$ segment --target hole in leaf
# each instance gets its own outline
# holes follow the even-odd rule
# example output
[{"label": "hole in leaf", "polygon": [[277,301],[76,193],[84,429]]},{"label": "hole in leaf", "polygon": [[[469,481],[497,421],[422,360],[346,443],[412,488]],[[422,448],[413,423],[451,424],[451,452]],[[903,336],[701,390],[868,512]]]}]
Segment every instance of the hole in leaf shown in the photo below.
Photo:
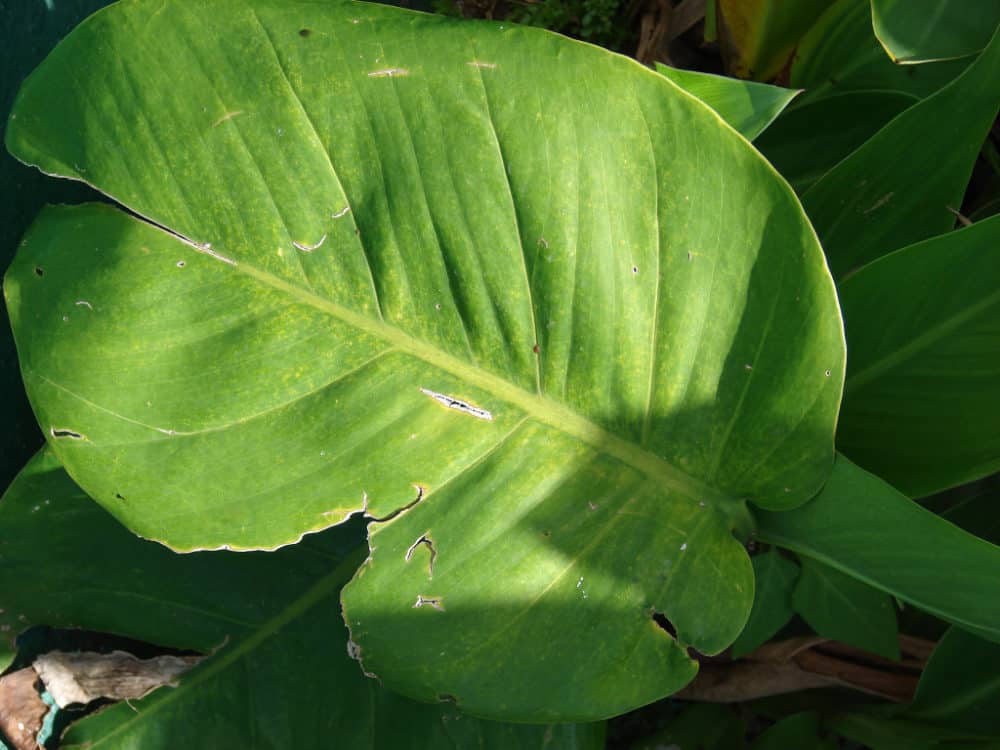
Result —
[{"label": "hole in leaf", "polygon": [[311,35],[311,30],[307,28],[303,28],[301,29],[298,32],[300,36],[301,37],[305,38]]},{"label": "hole in leaf", "polygon": [[675,627],[665,615],[659,611],[653,610],[652,613],[652,618],[654,622],[672,638],[675,640],[677,639],[677,632]]},{"label": "hole in leaf", "polygon": [[45,276],[44,275],[44,270],[40,267],[35,266],[37,267],[34,268],[34,273],[39,277]]}]

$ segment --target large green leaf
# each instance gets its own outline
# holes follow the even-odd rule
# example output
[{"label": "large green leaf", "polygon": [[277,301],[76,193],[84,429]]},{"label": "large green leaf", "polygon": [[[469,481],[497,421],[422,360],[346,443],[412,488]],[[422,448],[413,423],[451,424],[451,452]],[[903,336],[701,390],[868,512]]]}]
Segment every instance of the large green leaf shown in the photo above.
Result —
[{"label": "large green leaf", "polygon": [[801,198],[823,243],[834,275],[838,278],[868,262],[901,247],[944,232],[952,228],[979,150],[1000,108],[1000,32],[978,58],[959,77],[933,95],[905,110],[807,190]]},{"label": "large green leaf", "polygon": [[707,104],[725,120],[749,140],[754,140],[800,92],[776,86],[694,71],[680,69],[656,63],[657,71]]},{"label": "large green leaf", "polygon": [[[8,133],[9,148],[46,171],[86,180],[170,232],[105,207],[52,208],[42,215],[8,273],[5,286],[29,394],[51,443],[72,477],[128,526],[179,549],[275,547],[361,511],[389,520],[372,533],[372,556],[344,598],[367,667],[392,687],[429,700],[448,693],[472,711],[528,719],[603,717],[652,700],[681,687],[697,669],[684,647],[717,653],[739,634],[753,598],[750,562],[729,530],[745,516],[745,500],[776,509],[797,505],[815,493],[828,474],[843,365],[842,331],[833,286],[813,233],[792,193],[760,156],[700,102],[633,61],[537,30],[457,21],[378,6],[223,0],[195,5],[169,2],[123,2],[93,17],[66,40],[24,86]],[[654,610],[671,619],[679,642],[654,624]]]},{"label": "large green leaf", "polygon": [[802,39],[796,50],[790,70],[790,86],[807,90],[798,102],[812,101],[838,92],[870,90],[884,90],[908,93],[922,98],[935,92],[958,75],[968,65],[968,60],[951,61],[914,66],[899,66],[891,61],[873,33],[870,0],[836,0]]},{"label": "large green leaf", "polygon": [[918,505],[875,476],[861,469],[839,455],[828,483],[816,498],[796,510],[781,513],[761,511],[756,514],[760,539],[794,550],[801,556],[810,557],[988,639],[1000,642],[1000,579],[995,572],[1000,568],[1000,548],[973,536]]},{"label": "large green leaf", "polygon": [[898,63],[922,63],[936,60],[957,58],[977,53],[985,47],[1000,21],[1000,0],[871,0],[872,20],[874,32],[888,54]]},{"label": "large green leaf", "polygon": [[1000,470],[1000,304],[1000,215],[895,252],[868,265],[841,283],[840,293],[851,349],[843,406],[838,429],[838,447],[853,460],[882,477],[910,496],[923,496]]},{"label": "large green leaf", "polygon": [[565,749],[602,748],[602,725],[518,726],[482,721],[460,715],[451,704],[423,705],[395,696],[364,675],[348,654],[347,634],[340,617],[337,592],[357,565],[359,555],[349,553],[364,538],[357,525],[336,529],[274,553],[200,553],[181,556],[132,535],[74,485],[49,449],[32,460],[0,501],[0,588],[4,610],[0,615],[5,642],[32,624],[81,627],[175,647],[215,653],[171,688],[160,689],[144,699],[108,708],[72,727],[60,747],[129,748],[228,747],[411,749],[544,747]]}]

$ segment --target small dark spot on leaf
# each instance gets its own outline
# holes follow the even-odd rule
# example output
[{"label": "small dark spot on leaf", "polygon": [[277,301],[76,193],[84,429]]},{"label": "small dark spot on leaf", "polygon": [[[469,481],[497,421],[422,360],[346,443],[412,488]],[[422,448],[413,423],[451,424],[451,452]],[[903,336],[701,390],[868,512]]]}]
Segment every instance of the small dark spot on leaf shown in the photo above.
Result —
[{"label": "small dark spot on leaf", "polygon": [[538,344],[535,344],[532,349],[533,353],[538,354],[540,353],[540,348]]},{"label": "small dark spot on leaf", "polygon": [[310,36],[311,32],[311,30],[307,28],[303,28],[298,31],[300,37],[304,38]]},{"label": "small dark spot on leaf", "polygon": [[124,496],[119,493],[115,492],[115,497],[116,499],[124,502],[126,499]]},{"label": "small dark spot on leaf", "polygon": [[543,536],[547,538],[550,537],[552,532],[550,530],[546,530],[544,531],[543,532]]},{"label": "small dark spot on leaf", "polygon": [[45,276],[44,275],[44,270],[40,267],[35,266],[37,267],[34,268],[34,273],[39,277]]},{"label": "small dark spot on leaf", "polygon": [[633,266],[632,268],[632,272],[633,274],[637,274],[638,270],[637,266]]}]

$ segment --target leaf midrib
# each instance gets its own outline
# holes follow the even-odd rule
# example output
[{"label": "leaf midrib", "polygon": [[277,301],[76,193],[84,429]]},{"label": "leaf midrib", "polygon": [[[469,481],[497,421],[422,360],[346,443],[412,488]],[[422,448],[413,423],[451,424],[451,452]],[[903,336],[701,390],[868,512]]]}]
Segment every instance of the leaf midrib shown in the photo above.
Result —
[{"label": "leaf midrib", "polygon": [[[390,325],[349,309],[337,303],[305,290],[287,281],[239,260],[234,260],[232,268],[262,284],[289,295],[301,303],[314,308],[386,342],[398,350],[416,357],[433,366],[444,370],[464,381],[493,394],[499,399],[515,406],[539,421],[616,458],[660,482],[668,489],[694,500],[711,500],[724,505],[734,503],[736,499],[681,470],[669,462],[595,424],[575,411],[543,395],[530,393],[502,378],[455,357]],[[162,231],[184,242],[199,252],[218,260],[199,245],[169,230],[156,226]]]}]

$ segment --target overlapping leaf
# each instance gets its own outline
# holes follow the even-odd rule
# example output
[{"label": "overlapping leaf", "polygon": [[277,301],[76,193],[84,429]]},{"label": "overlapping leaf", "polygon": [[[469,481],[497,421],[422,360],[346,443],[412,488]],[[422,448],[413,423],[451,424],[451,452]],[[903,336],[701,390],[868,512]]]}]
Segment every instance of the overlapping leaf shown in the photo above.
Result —
[{"label": "overlapping leaf", "polygon": [[357,564],[356,547],[364,538],[357,525],[336,529],[275,553],[177,555],[158,545],[137,539],[82,493],[67,476],[49,450],[30,462],[0,502],[0,542],[1,640],[12,644],[15,635],[33,624],[81,627],[176,647],[214,653],[173,687],[162,688],[141,700],[110,707],[70,728],[60,747],[143,748],[207,747],[358,748],[412,749],[532,747],[569,750],[601,748],[604,728],[600,725],[518,726],[482,721],[460,714],[450,705],[420,705],[394,695],[363,675],[348,653],[347,633],[341,620],[337,593]]},{"label": "overlapping leaf", "polygon": [[654,624],[654,611],[670,618],[683,645],[718,652],[740,632],[753,592],[748,560],[730,533],[748,499],[771,509],[795,506],[816,492],[830,468],[833,424],[842,383],[843,340],[833,287],[811,228],[788,188],[748,145],[691,96],[631,61],[536,30],[456,22],[377,6],[222,0],[197,6],[169,0],[120,4],[97,15],[65,41],[24,87],[7,133],[10,149],[43,170],[87,181],[169,232],[105,206],[49,209],[35,225],[5,281],[23,372],[38,417],[70,475],[132,529],[181,549],[275,547],[362,510],[390,520],[372,534],[372,557],[346,596],[349,620],[368,669],[409,694],[430,700],[447,693],[475,712],[536,720],[605,717],[680,688],[696,668],[683,649]]},{"label": "overlapping leaf", "polygon": [[868,265],[842,283],[840,292],[852,351],[838,436],[839,447],[850,457],[912,496],[923,496],[985,476],[1000,469],[1000,363],[1000,217],[991,217],[975,224],[902,249]]}]

